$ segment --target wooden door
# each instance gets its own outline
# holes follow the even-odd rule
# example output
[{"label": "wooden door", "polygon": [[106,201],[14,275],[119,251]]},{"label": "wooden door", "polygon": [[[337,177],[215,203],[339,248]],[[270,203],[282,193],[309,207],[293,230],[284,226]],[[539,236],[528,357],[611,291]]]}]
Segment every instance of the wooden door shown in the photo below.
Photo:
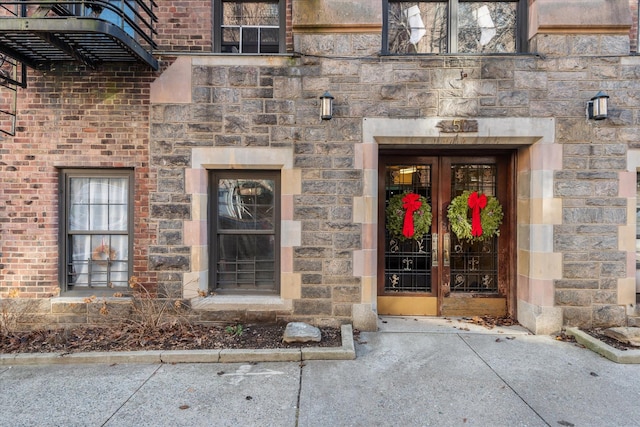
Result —
[{"label": "wooden door", "polygon": [[[514,179],[512,156],[507,153],[500,155],[463,156],[415,156],[381,155],[379,165],[379,211],[380,225],[378,248],[378,310],[379,314],[396,315],[472,316],[479,315],[503,316],[509,313],[514,259],[511,257],[513,244],[511,236],[513,208],[510,204]],[[504,216],[499,235],[482,241],[470,242],[456,237],[447,218],[447,210],[452,200],[465,191],[473,191],[497,198],[503,208]],[[387,208],[394,196],[413,192],[424,198],[431,207],[432,223],[429,231],[418,239],[406,239],[390,232]]]}]

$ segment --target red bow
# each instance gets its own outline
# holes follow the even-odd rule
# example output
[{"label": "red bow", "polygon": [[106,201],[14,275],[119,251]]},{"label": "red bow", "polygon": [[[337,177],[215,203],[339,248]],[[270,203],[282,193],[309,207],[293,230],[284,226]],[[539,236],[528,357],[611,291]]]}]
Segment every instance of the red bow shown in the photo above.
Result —
[{"label": "red bow", "polygon": [[487,199],[484,194],[478,195],[478,193],[474,191],[475,192],[471,193],[468,199],[468,205],[472,210],[472,227],[471,232],[472,236],[477,237],[481,236],[483,232],[481,222],[480,214],[480,210],[486,207],[487,203]]},{"label": "red bow", "polygon": [[413,219],[413,213],[420,208],[422,204],[419,200],[420,196],[414,193],[410,193],[402,198],[403,207],[406,211],[404,218],[403,229],[403,235],[407,238],[412,237],[415,233]]}]

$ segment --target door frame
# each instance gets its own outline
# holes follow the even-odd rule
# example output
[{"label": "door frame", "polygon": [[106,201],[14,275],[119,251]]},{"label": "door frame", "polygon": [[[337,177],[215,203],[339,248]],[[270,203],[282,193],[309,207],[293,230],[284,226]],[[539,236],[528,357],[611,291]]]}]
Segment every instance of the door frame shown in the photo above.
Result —
[{"label": "door frame", "polygon": [[[498,239],[499,276],[505,277],[506,316],[516,318],[517,290],[516,272],[517,268],[516,198],[517,180],[517,149],[500,149],[470,150],[467,145],[464,150],[456,149],[395,149],[380,147],[378,154],[378,218],[377,269],[376,298],[380,298],[380,289],[384,282],[385,272],[385,224],[383,220],[385,205],[385,166],[396,161],[402,163],[423,159],[432,161],[434,181],[447,174],[439,170],[441,166],[445,166],[441,160],[443,158],[465,159],[473,162],[483,158],[494,157],[502,167],[498,168],[497,182],[507,184],[497,186],[497,195],[503,208],[504,218],[501,227],[502,232]],[[434,190],[434,199],[439,201],[439,206],[432,206],[432,232],[442,233],[446,226],[446,211],[450,200],[442,200],[443,185],[451,186],[449,181]],[[431,295],[425,297],[437,297],[437,315],[441,317],[444,294],[441,290],[442,280],[434,280]],[[443,238],[438,238],[438,256],[443,253]],[[419,297],[406,295],[393,297],[410,299]],[[442,274],[439,270],[434,277],[441,278]]]}]

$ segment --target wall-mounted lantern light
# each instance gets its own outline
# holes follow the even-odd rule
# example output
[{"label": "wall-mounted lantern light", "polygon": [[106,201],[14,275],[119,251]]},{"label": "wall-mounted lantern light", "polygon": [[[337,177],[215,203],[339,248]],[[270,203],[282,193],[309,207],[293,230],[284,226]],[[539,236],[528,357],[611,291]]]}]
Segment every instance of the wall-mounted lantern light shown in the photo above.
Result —
[{"label": "wall-mounted lantern light", "polygon": [[589,119],[598,120],[602,120],[607,118],[608,114],[608,102],[609,96],[604,93],[600,90],[587,104],[587,114]]},{"label": "wall-mounted lantern light", "polygon": [[328,120],[332,119],[333,111],[333,103],[334,97],[327,91],[319,98],[321,101],[321,111],[320,115],[322,120]]}]

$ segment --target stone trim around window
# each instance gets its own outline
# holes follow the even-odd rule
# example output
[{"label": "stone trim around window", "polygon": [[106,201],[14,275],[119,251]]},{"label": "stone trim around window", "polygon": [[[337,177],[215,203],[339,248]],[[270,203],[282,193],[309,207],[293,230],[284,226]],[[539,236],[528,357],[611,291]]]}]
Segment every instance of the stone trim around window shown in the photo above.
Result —
[{"label": "stone trim around window", "polygon": [[[198,148],[192,150],[192,168],[186,170],[186,192],[191,196],[193,217],[184,224],[185,244],[191,246],[192,271],[185,273],[183,280],[183,297],[190,299],[196,308],[218,311],[232,307],[254,310],[262,306],[270,311],[275,310],[291,310],[293,300],[301,297],[301,274],[293,272],[293,248],[301,245],[302,230],[300,221],[293,221],[293,196],[302,193],[301,184],[301,170],[293,167],[293,148],[220,147]],[[207,221],[208,192],[207,183],[209,169],[229,169],[232,165],[234,169],[247,170],[262,169],[279,170],[281,175],[281,201],[280,286],[280,296],[260,296],[218,295],[203,297],[207,292],[209,280],[208,226]]]}]

